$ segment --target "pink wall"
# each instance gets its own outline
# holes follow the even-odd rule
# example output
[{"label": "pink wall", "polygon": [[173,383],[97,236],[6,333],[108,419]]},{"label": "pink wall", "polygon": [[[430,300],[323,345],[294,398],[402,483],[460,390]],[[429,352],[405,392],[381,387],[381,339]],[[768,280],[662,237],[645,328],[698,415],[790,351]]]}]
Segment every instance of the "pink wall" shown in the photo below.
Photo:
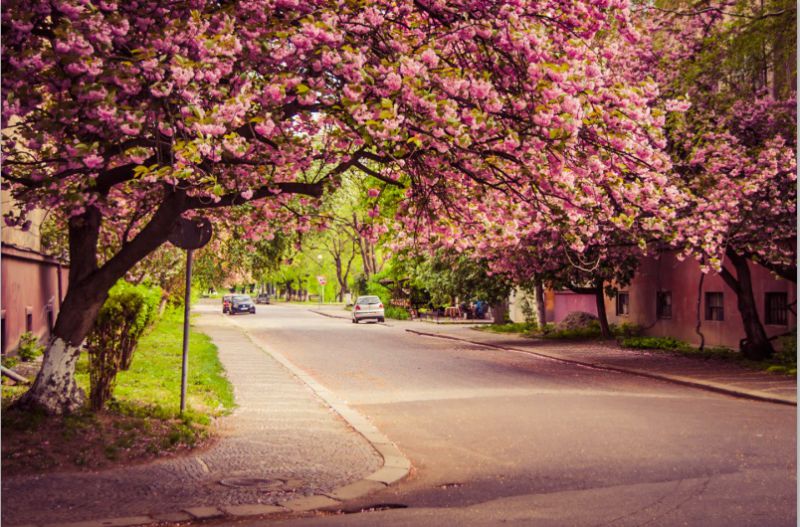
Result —
[{"label": "pink wall", "polygon": [[[50,336],[48,313],[52,312],[51,319],[54,324],[60,310],[59,285],[59,265],[55,260],[44,257],[33,251],[18,249],[5,244],[2,248],[2,259],[0,266],[2,285],[0,296],[2,318],[5,332],[2,344],[3,353],[13,353],[18,343],[20,335],[26,331],[27,315],[30,314],[31,331],[43,341]],[[66,292],[68,276],[68,267],[60,266],[61,280],[61,296]]]},{"label": "pink wall", "polygon": [[[678,261],[674,253],[666,253],[656,257],[645,258],[630,286],[621,290],[628,291],[630,298],[629,316],[616,316],[616,298],[605,298],[609,321],[617,324],[625,322],[638,324],[644,328],[644,334],[663,337],[670,336],[695,345],[699,344],[700,338],[696,332],[698,291],[701,275],[698,263],[693,260]],[[738,310],[736,296],[719,275],[713,272],[706,275],[700,295],[700,330],[705,337],[705,345],[722,346],[738,349],[739,342],[745,335]],[[765,292],[786,292],[790,307],[796,302],[796,290],[793,283],[775,278],[764,268],[751,264],[754,293],[761,321],[765,323],[764,314]],[[722,292],[724,303],[724,321],[705,320],[705,292]],[[659,320],[656,315],[656,291],[672,291],[672,318]],[[764,326],[769,336],[781,334],[796,326],[796,317],[789,310],[787,326],[769,325]]]},{"label": "pink wall", "polygon": [[557,323],[561,322],[568,314],[578,311],[586,312],[596,316],[597,314],[596,300],[594,295],[579,294],[569,291],[555,291],[552,318],[548,320]]}]

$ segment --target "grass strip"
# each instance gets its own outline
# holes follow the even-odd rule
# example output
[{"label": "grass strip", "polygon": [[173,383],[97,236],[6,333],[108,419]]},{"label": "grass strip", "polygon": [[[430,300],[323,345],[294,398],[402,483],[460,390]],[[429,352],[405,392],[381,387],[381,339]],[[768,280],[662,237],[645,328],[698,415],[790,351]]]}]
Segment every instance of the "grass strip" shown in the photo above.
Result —
[{"label": "grass strip", "polygon": [[[27,389],[21,386],[3,386],[2,440],[2,471],[9,475],[74,469],[78,467],[97,469],[137,462],[190,449],[205,443],[210,436],[210,424],[213,418],[229,412],[234,406],[233,389],[218,358],[217,349],[208,336],[194,330],[190,331],[187,413],[179,415],[183,318],[181,310],[170,310],[139,341],[130,370],[118,373],[113,397],[104,411],[93,413],[88,408],[71,415],[50,417],[36,412],[21,412],[8,406]],[[85,354],[78,362],[76,380],[85,391],[89,388],[88,362]]]}]

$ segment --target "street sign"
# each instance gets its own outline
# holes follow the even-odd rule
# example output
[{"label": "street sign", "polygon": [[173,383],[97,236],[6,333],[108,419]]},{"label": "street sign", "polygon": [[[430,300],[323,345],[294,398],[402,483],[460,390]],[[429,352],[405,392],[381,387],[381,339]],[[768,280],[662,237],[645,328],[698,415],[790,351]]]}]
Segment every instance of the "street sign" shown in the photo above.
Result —
[{"label": "street sign", "polygon": [[180,412],[182,416],[186,407],[186,401],[188,370],[189,323],[190,313],[190,302],[192,267],[192,254],[195,249],[201,248],[208,243],[212,235],[212,224],[207,218],[201,217],[190,219],[179,217],[175,223],[167,240],[174,245],[187,251],[185,282],[184,316],[182,358]]},{"label": "street sign", "polygon": [[326,285],[327,281],[325,276],[319,275],[316,277],[319,284],[323,286]]},{"label": "street sign", "polygon": [[169,236],[168,240],[174,245],[180,248],[187,249],[198,249],[204,246],[210,240],[212,233],[212,227],[210,222],[207,218],[201,217],[190,219],[180,217],[176,222]]}]

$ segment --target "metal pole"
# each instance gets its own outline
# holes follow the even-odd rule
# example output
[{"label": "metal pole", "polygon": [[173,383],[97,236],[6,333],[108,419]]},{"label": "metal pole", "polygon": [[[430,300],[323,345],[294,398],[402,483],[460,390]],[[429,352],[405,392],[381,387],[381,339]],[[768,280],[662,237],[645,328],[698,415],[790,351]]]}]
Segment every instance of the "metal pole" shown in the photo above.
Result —
[{"label": "metal pole", "polygon": [[321,308],[322,304],[322,295],[324,290],[322,284],[319,284],[319,289],[320,293],[319,298],[319,305]]},{"label": "metal pole", "polygon": [[189,332],[190,308],[191,280],[192,268],[192,249],[187,249],[185,293],[184,319],[183,336],[182,364],[180,414],[183,415],[186,407],[186,399],[188,368],[188,354]]}]

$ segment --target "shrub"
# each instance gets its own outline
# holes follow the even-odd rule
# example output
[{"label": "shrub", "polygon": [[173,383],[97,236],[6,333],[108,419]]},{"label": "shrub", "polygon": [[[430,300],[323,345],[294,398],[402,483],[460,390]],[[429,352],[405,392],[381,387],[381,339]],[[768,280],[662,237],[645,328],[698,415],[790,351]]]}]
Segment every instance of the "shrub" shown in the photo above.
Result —
[{"label": "shrub", "polygon": [[570,330],[587,329],[593,327],[597,322],[597,317],[589,313],[577,311],[569,313],[557,326],[557,330]]},{"label": "shrub", "polygon": [[686,343],[671,337],[628,337],[621,340],[621,344],[625,347],[639,349],[652,349],[675,350],[681,350],[686,351],[694,349]]},{"label": "shrub", "polygon": [[553,327],[549,325],[544,328],[542,335],[543,338],[552,339],[563,339],[567,340],[574,339],[589,339],[600,338],[602,334],[599,322],[595,321],[586,327],[580,327],[572,329],[558,329],[558,327],[553,328]]},{"label": "shrub", "polygon": [[406,320],[410,318],[408,311],[404,308],[383,304],[385,305],[385,317],[398,320]]},{"label": "shrub", "polygon": [[13,369],[18,363],[19,361],[17,357],[6,356],[2,356],[2,366],[9,369]]},{"label": "shrub", "polygon": [[537,331],[538,327],[535,321],[528,321],[526,322],[517,323],[495,324],[482,326],[478,329],[498,333],[514,333],[531,334]]},{"label": "shrub", "polygon": [[628,323],[624,323],[619,325],[611,324],[610,328],[614,336],[621,337],[635,337],[641,334],[642,329],[639,325],[635,324]]},{"label": "shrub", "polygon": [[108,298],[101,309],[92,331],[87,338],[87,350],[89,355],[90,397],[92,408],[96,410],[102,409],[106,402],[110,398],[117,373],[121,370],[127,370],[130,366],[136,345],[145,330],[155,319],[161,297],[161,289],[142,286],[136,286],[121,280],[110,290]]},{"label": "shrub", "polygon": [[43,353],[44,349],[44,346],[40,345],[36,336],[30,332],[25,332],[20,337],[18,348],[18,355],[21,360],[26,362],[31,361]]}]

